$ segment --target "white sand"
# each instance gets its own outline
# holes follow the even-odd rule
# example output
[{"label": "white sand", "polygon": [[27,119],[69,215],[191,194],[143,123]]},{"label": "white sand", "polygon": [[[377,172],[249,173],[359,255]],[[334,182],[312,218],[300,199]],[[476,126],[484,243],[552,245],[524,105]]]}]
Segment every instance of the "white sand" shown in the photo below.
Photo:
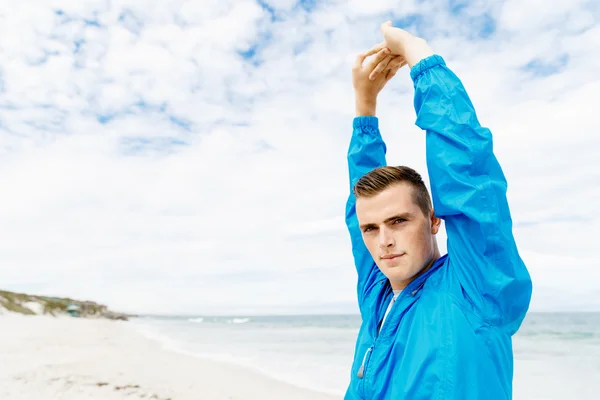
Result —
[{"label": "white sand", "polygon": [[145,338],[124,321],[95,320],[66,317],[24,316],[8,313],[0,316],[0,400],[79,400],[90,399],[105,400],[138,398],[160,400],[274,399],[305,400],[335,399],[335,397],[305,390],[272,379],[241,367],[209,361],[165,350],[158,343]]}]

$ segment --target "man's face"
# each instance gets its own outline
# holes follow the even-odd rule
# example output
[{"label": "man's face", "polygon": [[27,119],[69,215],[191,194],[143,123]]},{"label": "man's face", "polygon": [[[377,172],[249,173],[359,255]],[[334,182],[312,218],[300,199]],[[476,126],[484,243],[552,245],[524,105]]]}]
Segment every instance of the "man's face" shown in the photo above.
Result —
[{"label": "man's face", "polygon": [[385,276],[389,278],[394,289],[403,289],[434,257],[438,256],[435,238],[441,221],[437,218],[424,215],[418,205],[414,202],[413,189],[409,184],[401,183],[390,187],[374,197],[366,198],[358,198],[356,204],[356,211],[365,244],[377,265]]}]

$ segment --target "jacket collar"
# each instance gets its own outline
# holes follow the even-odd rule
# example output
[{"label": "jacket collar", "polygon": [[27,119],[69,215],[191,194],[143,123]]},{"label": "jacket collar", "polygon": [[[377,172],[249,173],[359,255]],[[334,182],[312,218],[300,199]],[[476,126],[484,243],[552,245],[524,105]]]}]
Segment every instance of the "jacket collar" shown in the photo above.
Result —
[{"label": "jacket collar", "polygon": [[[414,296],[421,290],[429,276],[442,266],[445,262],[448,256],[449,255],[445,254],[434,261],[431,267],[426,271],[420,275],[407,285],[403,291],[408,291],[412,297]],[[389,284],[389,279],[385,277],[379,282],[382,284]]]}]

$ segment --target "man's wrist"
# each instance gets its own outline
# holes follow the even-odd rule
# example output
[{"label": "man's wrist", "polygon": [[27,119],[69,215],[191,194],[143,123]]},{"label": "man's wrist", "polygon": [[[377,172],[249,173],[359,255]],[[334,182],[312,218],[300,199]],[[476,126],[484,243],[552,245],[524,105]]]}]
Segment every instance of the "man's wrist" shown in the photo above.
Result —
[{"label": "man's wrist", "polygon": [[374,116],[358,116],[353,119],[353,129],[358,130],[365,132],[365,130],[371,132],[375,132],[379,127],[379,122],[378,117]]},{"label": "man's wrist", "polygon": [[409,64],[409,69],[413,67],[423,60],[434,55],[433,51],[430,52],[428,51],[424,52],[420,52],[416,54],[412,54],[407,61],[408,66]]},{"label": "man's wrist", "polygon": [[376,116],[376,99],[364,98],[357,95],[355,104],[356,110],[356,117],[365,116]]},{"label": "man's wrist", "polygon": [[434,55],[434,52],[424,39],[420,38],[414,38],[415,42],[411,44],[410,48],[408,48],[405,57],[406,61],[410,69],[416,65],[421,61],[429,57]]},{"label": "man's wrist", "polygon": [[439,65],[446,66],[444,59],[440,55],[434,54],[433,56],[427,57],[421,60],[414,66],[410,70],[410,76],[412,81],[416,82],[420,75],[425,71],[431,68],[435,67]]}]

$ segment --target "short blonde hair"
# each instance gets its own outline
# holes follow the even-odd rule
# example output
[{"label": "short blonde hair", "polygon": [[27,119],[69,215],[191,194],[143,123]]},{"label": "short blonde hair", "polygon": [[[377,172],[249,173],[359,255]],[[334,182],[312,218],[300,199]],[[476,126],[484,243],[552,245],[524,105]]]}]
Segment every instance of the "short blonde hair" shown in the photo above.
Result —
[{"label": "short blonde hair", "polygon": [[365,198],[372,197],[382,192],[386,189],[396,184],[405,183],[409,184],[413,189],[413,200],[421,210],[424,215],[428,216],[433,208],[430,195],[420,174],[413,169],[405,166],[384,166],[372,170],[360,178],[354,186],[353,191],[356,198]]}]

